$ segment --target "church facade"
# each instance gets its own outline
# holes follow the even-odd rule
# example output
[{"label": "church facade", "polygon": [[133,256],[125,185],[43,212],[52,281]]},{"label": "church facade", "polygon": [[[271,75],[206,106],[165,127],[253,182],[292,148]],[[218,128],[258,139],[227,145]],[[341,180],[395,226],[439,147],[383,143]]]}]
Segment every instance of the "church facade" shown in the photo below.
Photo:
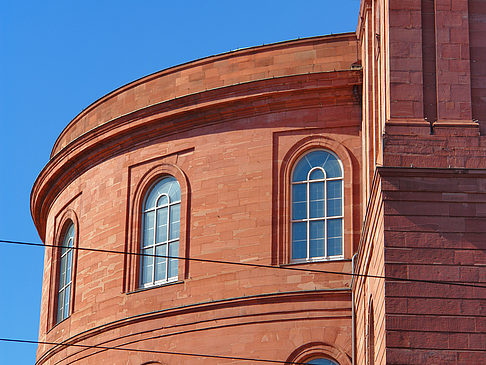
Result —
[{"label": "church facade", "polygon": [[255,47],[213,56],[160,71],[124,86],[93,103],[68,124],[55,143],[51,158],[34,184],[31,197],[32,216],[44,244],[62,247],[46,247],[37,364],[190,364],[291,363],[324,364],[473,364],[486,362],[486,277],[486,43],[486,8],[483,0],[362,0],[357,33],[322,36]]}]

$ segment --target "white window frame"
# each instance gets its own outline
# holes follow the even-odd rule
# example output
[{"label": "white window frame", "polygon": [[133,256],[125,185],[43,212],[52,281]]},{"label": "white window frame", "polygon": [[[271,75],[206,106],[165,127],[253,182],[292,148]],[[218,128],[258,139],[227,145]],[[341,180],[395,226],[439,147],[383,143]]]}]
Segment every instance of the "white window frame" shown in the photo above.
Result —
[{"label": "white window frame", "polygon": [[[338,156],[329,150],[321,149],[315,149],[308,151],[298,159],[294,165],[290,178],[291,179],[290,190],[290,261],[294,263],[326,261],[344,259],[344,171],[342,163]],[[309,154],[316,151],[322,151],[333,155],[339,163],[341,171],[341,176],[336,178],[327,178],[325,170],[321,167],[317,166],[309,169],[306,180],[294,182],[293,179],[295,169],[299,162]],[[310,221],[324,221],[324,256],[310,257]],[[310,218],[310,184],[316,182],[324,182],[324,217]],[[341,255],[327,256],[328,247],[327,226],[327,221],[334,219],[341,219]],[[328,201],[327,196],[327,183],[330,181],[341,181],[341,215],[328,217],[327,214]],[[294,247],[293,240],[293,223],[306,222],[306,258],[293,259],[293,253]],[[293,219],[293,205],[294,201],[293,190],[292,186],[306,184],[306,212],[307,218],[301,219]],[[317,170],[323,171],[324,178],[311,180],[310,175]]]},{"label": "white window frame", "polygon": [[[141,248],[142,252],[153,247],[154,256],[151,257],[152,261],[152,281],[144,283],[143,280],[145,267],[144,266],[144,256],[141,256],[140,265],[140,287],[147,288],[173,282],[178,280],[178,270],[176,276],[169,277],[169,264],[170,258],[167,257],[165,267],[165,279],[159,280],[155,280],[156,276],[156,272],[155,257],[157,248],[165,245],[167,246],[166,255],[170,256],[169,252],[170,245],[177,241],[180,243],[180,220],[179,223],[179,230],[177,238],[170,239],[169,232],[170,234],[171,218],[171,207],[179,205],[181,210],[181,199],[171,202],[169,194],[165,193],[157,195],[155,206],[147,209],[144,209],[142,213],[142,231]],[[157,210],[167,208],[167,225],[166,240],[161,242],[157,242]],[[146,217],[149,212],[154,212],[153,227],[153,243],[149,245],[144,245],[144,238],[146,221]],[[155,186],[163,180],[173,176],[167,176],[154,183],[148,191],[144,200],[144,206],[145,208],[145,203],[152,193]],[[167,204],[158,205],[162,197],[167,197]],[[174,177],[174,179],[181,194],[181,188],[179,182]]]},{"label": "white window frame", "polygon": [[[76,229],[73,223],[71,222],[65,232],[63,239],[62,247],[60,248],[61,252],[59,264],[59,281],[58,279],[59,286],[57,294],[57,323],[61,322],[70,316],[70,305],[72,298],[72,291],[73,261],[74,241],[76,233]],[[66,294],[69,294],[69,303],[67,309],[64,304]],[[67,277],[69,256],[71,260],[69,271],[70,273],[69,278]],[[65,263],[65,269],[64,273],[61,271],[64,263]],[[72,227],[72,234],[68,236],[68,235]],[[62,281],[64,281],[64,285],[60,286]],[[63,251],[67,246],[67,250]]]}]

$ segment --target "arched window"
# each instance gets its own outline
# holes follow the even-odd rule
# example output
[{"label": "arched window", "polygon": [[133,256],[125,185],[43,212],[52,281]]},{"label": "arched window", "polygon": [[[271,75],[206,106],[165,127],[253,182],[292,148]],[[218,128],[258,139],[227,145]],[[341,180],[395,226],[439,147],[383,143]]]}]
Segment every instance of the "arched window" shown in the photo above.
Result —
[{"label": "arched window", "polygon": [[178,181],[171,175],[160,180],[148,191],[143,208],[143,222],[141,252],[147,256],[141,256],[141,266],[140,285],[144,288],[177,280],[178,276],[178,258],[173,258],[159,257],[163,256],[177,257],[179,253],[179,245],[181,198],[181,190]]},{"label": "arched window", "polygon": [[296,164],[292,173],[291,222],[291,258],[293,262],[304,261],[315,261],[343,257],[343,177],[341,161],[331,152],[324,150],[313,150],[302,157]]},{"label": "arched window", "polygon": [[59,276],[58,296],[57,301],[57,324],[70,316],[70,302],[72,282],[73,251],[75,235],[75,228],[72,222],[67,226],[61,245],[62,246],[60,255]]},{"label": "arched window", "polygon": [[338,365],[337,363],[331,360],[324,358],[316,358],[306,362],[306,364],[317,365]]}]

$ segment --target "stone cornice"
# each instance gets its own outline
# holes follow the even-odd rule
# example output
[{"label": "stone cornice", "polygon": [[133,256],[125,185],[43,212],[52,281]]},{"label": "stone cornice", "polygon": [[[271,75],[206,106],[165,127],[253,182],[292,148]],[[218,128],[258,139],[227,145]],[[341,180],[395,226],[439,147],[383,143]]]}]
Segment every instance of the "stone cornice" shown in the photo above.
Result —
[{"label": "stone cornice", "polygon": [[196,128],[264,114],[318,107],[351,104],[358,102],[353,99],[352,87],[361,84],[361,71],[344,70],[346,71],[325,72],[267,79],[210,90],[151,105],[116,118],[99,125],[76,138],[54,156],[43,169],[34,184],[31,195],[31,213],[41,239],[45,241],[45,227],[48,212],[56,197],[71,181],[90,168],[109,158],[125,152],[142,144],[146,145],[155,140]]},{"label": "stone cornice", "polygon": [[[108,103],[113,101],[119,96],[126,96],[129,91],[133,90],[139,86],[144,86],[155,80],[162,80],[189,70],[195,70],[208,65],[227,60],[234,63],[237,59],[243,59],[252,55],[264,56],[269,52],[285,49],[287,53],[289,48],[297,48],[321,44],[329,44],[335,42],[356,42],[356,35],[353,33],[344,33],[342,34],[337,34],[305,38],[240,49],[191,61],[153,73],[118,88],[92,103],[81,112],[66,126],[57,139],[52,149],[51,158],[57,154],[63,147],[65,137],[81,122],[83,118],[90,116],[92,112],[101,109],[109,109]],[[187,84],[187,81],[181,81],[182,83]],[[201,92],[205,89],[201,89],[196,92]],[[232,82],[230,85],[237,82]],[[241,82],[246,80],[239,80]],[[208,88],[214,88],[214,86]]]},{"label": "stone cornice", "polygon": [[435,167],[427,168],[403,167],[397,167],[386,166],[382,167],[377,167],[378,172],[381,176],[420,177],[445,177],[451,175],[455,176],[460,175],[465,178],[482,178],[486,177],[486,169],[464,168],[433,168]]}]

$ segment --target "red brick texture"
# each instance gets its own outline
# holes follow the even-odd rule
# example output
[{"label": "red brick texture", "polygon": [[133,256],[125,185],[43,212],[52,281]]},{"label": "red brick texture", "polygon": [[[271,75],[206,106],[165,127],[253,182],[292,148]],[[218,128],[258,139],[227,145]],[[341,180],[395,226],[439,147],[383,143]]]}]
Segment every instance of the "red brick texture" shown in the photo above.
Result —
[{"label": "red brick texture", "polygon": [[[351,257],[358,240],[360,228],[360,133],[361,106],[354,89],[361,83],[361,72],[349,69],[356,60],[356,39],[349,35],[298,41],[237,52],[182,66],[190,71],[166,71],[138,81],[97,102],[73,122],[60,137],[53,157],[41,173],[33,188],[32,209],[37,228],[47,244],[57,243],[59,220],[68,210],[77,216],[79,247],[138,252],[140,245],[140,211],[144,193],[158,177],[169,174],[177,178],[182,189],[181,240],[180,255],[195,258],[273,265],[276,269],[246,267],[180,260],[178,282],[145,290],[138,289],[139,260],[128,255],[81,251],[77,253],[72,314],[58,325],[49,314],[55,306],[55,285],[57,278],[52,249],[46,250],[41,319],[39,339],[44,341],[151,349],[214,355],[281,360],[323,353],[343,364],[351,364],[352,333],[350,277],[346,275],[290,271],[278,268],[288,264],[288,232],[274,233],[288,197],[288,183],[281,181],[284,168],[291,169],[293,160],[312,147],[332,149],[343,160],[345,179],[345,259],[292,266],[346,273],[351,273]],[[74,363],[143,363],[149,361],[182,364],[235,364],[230,360],[131,352],[90,350],[75,347],[39,345],[37,364]],[[172,89],[175,75],[201,92],[153,105],[157,101],[168,98],[164,90]],[[213,70],[223,81],[218,89],[216,79],[204,80],[202,69]],[[100,125],[89,131],[91,119]],[[190,78],[195,72],[201,75],[199,79]]]},{"label": "red brick texture", "polygon": [[[363,66],[362,175],[362,210],[365,218],[354,269],[358,274],[477,283],[485,282],[484,238],[486,229],[484,200],[486,159],[484,77],[486,50],[484,43],[485,10],[483,1],[415,0],[362,0],[357,32]],[[385,281],[375,278],[358,277],[352,282],[355,305],[355,364],[369,363],[370,333],[374,333],[374,364],[473,364],[486,362],[483,321],[485,296],[484,289],[423,283]],[[369,331],[369,303],[373,300],[374,331]]]},{"label": "red brick texture", "polygon": [[[75,256],[71,316],[56,325],[58,250],[46,248],[39,340],[46,341],[112,346],[286,361],[307,361],[316,354],[349,365],[354,354],[354,364],[486,364],[486,289],[412,280],[434,280],[470,283],[486,283],[486,70],[486,8],[483,0],[362,0],[357,32],[291,41],[220,54],[161,71],[121,87],[90,105],[65,128],[54,145],[51,158],[35,182],[31,197],[31,212],[40,236],[45,243],[58,244],[67,221],[74,221],[79,247],[127,251],[126,255],[79,251]],[[313,148],[329,149],[339,156],[344,168],[344,260],[294,265],[289,258],[289,181],[294,162]],[[132,254],[139,251],[141,235],[140,211],[145,193],[154,181],[168,173],[178,179],[182,189],[180,256],[270,265],[277,269],[255,268],[180,260],[178,281],[143,291],[139,287],[140,264]],[[237,360],[80,348],[61,345],[39,345],[37,364],[91,363],[235,364]],[[288,271],[287,267],[317,269],[339,273]],[[350,279],[352,269],[361,276]]]},{"label": "red brick texture", "polygon": [[486,231],[486,170],[471,169],[399,168],[378,168],[374,181],[372,198],[369,204],[355,270],[359,274],[385,276],[386,280],[375,278],[357,277],[353,286],[356,314],[356,363],[366,363],[367,357],[369,302],[373,298],[375,324],[374,328],[375,364],[479,364],[485,362],[484,339],[484,324],[486,289],[437,283],[392,280],[392,278],[417,280],[445,281],[461,284],[483,284],[486,279],[486,244],[484,238]]},{"label": "red brick texture", "polygon": [[[385,276],[407,279],[432,280],[477,284],[486,282],[486,243],[484,239],[486,232],[486,171],[446,169],[384,169],[379,171],[382,182],[384,217]],[[387,363],[481,364],[486,361],[484,348],[485,338],[483,319],[486,313],[486,289],[441,284],[385,280],[385,310]]]}]

